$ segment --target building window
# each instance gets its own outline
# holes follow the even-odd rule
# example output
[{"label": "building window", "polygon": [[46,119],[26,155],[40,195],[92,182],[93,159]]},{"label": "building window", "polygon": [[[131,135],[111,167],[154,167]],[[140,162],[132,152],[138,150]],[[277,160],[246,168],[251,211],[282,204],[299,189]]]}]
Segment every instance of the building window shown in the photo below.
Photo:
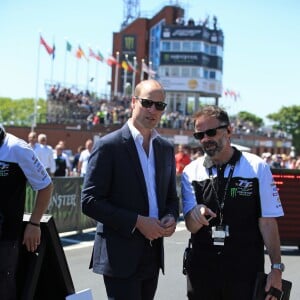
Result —
[{"label": "building window", "polygon": [[189,52],[191,52],[192,49],[191,42],[187,41],[184,41],[182,44],[182,51]]},{"label": "building window", "polygon": [[192,51],[195,52],[201,52],[201,42],[192,42]]},{"label": "building window", "polygon": [[217,49],[216,45],[211,45],[211,47],[210,51],[211,49],[210,53],[213,55],[217,55]]},{"label": "building window", "polygon": [[190,77],[190,68],[188,67],[182,67],[181,71],[181,75],[183,78],[187,78]]},{"label": "building window", "polygon": [[180,42],[178,41],[173,41],[172,44],[172,51],[174,51],[175,52],[180,51]]},{"label": "building window", "polygon": [[163,41],[162,44],[162,51],[170,51],[171,49],[171,45],[169,41]]},{"label": "building window", "polygon": [[201,76],[200,77],[201,73],[200,75],[201,68],[197,67],[192,67],[191,70],[191,77],[196,78],[200,78]]},{"label": "building window", "polygon": [[175,66],[174,66],[172,67],[171,68],[171,76],[174,77],[179,77],[179,67]]},{"label": "building window", "polygon": [[204,53],[209,54],[210,54],[210,48],[209,44],[205,43],[204,46]]},{"label": "building window", "polygon": [[216,72],[214,71],[210,71],[209,74],[209,79],[216,79]]}]

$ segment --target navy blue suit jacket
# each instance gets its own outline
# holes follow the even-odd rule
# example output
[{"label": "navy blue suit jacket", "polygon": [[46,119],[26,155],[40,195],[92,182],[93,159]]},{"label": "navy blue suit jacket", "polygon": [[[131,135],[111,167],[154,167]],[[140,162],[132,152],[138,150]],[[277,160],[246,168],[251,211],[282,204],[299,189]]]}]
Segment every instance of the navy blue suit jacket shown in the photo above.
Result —
[{"label": "navy blue suit jacket", "polygon": [[[134,273],[143,252],[145,238],[137,229],[133,231],[138,215],[148,216],[149,212],[148,198],[145,181],[137,150],[127,123],[122,128],[103,137],[96,144],[91,154],[82,192],[82,209],[83,213],[103,224],[101,239],[95,239],[94,250],[98,257],[93,257],[92,260],[99,259],[104,263],[98,271],[105,274],[106,262],[110,264],[111,276],[128,277]],[[173,145],[161,137],[156,137],[153,142],[153,146],[155,158],[156,182],[159,219],[167,214],[171,214],[178,219],[178,198],[176,188],[176,175],[174,150]],[[161,267],[164,271],[163,239],[161,239]],[[102,249],[100,243],[105,239],[106,246]],[[100,247],[103,251],[99,251]]]}]

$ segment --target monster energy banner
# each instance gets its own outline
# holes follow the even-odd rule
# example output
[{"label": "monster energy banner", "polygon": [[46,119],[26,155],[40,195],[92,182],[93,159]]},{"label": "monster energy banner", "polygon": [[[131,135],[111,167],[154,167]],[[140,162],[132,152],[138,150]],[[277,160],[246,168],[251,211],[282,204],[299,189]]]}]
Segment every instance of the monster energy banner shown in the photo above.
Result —
[{"label": "monster energy banner", "polygon": [[[54,177],[53,180],[54,188],[51,200],[48,209],[47,214],[53,215],[58,232],[77,231],[95,226],[95,221],[89,218],[81,213],[81,206],[80,201],[82,182],[83,184],[83,178],[79,177]],[[35,194],[28,185],[26,195],[26,199],[25,212],[32,212],[35,200]]]}]

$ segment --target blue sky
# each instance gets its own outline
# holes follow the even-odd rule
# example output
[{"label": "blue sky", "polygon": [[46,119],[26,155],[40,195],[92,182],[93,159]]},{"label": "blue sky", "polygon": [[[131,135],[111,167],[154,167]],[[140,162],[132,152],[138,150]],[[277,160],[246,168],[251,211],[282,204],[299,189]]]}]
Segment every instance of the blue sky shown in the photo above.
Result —
[{"label": "blue sky", "polygon": [[[86,86],[87,77],[97,78],[90,85],[99,92],[108,92],[109,88],[106,83],[110,78],[110,67],[91,59],[87,70],[87,64],[83,59],[78,62],[72,54],[65,55],[66,37],[71,43],[74,49],[80,44],[87,55],[89,46],[95,49],[99,49],[105,57],[112,53],[112,33],[120,31],[120,26],[124,19],[124,6],[122,0],[88,0],[82,1],[60,0],[43,1],[37,0],[0,0],[0,97],[22,98],[39,96],[45,98],[44,82],[51,79],[63,82],[66,69],[66,81]],[[225,0],[194,0],[180,1],[140,0],[140,8],[142,15],[154,16],[164,5],[180,2],[185,10],[186,19],[193,18],[196,22],[206,17],[216,15],[220,26],[225,35],[224,54],[223,85],[225,89],[232,89],[240,93],[241,97],[236,100],[228,97],[220,97],[220,105],[224,106],[231,115],[241,111],[247,111],[265,119],[267,114],[279,111],[282,106],[300,105],[299,89],[300,71],[300,2],[296,0],[255,0],[249,1]],[[39,31],[50,46],[54,40],[56,47],[56,57],[52,66],[51,59],[44,48],[40,48],[40,57],[38,61]]]}]

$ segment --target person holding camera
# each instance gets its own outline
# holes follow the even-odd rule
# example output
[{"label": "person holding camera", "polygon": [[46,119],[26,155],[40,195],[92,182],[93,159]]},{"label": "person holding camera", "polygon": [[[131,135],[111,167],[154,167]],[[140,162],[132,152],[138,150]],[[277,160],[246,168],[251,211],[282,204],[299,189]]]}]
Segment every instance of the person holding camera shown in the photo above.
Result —
[{"label": "person holding camera", "polygon": [[[193,161],[184,168],[181,181],[183,212],[187,229],[191,232],[191,248],[185,263],[188,285],[188,299],[193,300],[199,299],[208,300],[251,300],[253,295],[256,277],[258,272],[264,272],[264,246],[269,254],[271,266],[265,288],[268,292],[271,287],[281,290],[282,286],[282,274],[284,266],[281,260],[280,239],[276,218],[284,215],[277,189],[269,166],[259,157],[251,153],[242,152],[231,146],[231,140],[232,129],[228,115],[225,111],[217,106],[210,105],[202,108],[194,116],[194,138],[199,141],[205,155]],[[276,299],[271,294],[267,299]]]}]

